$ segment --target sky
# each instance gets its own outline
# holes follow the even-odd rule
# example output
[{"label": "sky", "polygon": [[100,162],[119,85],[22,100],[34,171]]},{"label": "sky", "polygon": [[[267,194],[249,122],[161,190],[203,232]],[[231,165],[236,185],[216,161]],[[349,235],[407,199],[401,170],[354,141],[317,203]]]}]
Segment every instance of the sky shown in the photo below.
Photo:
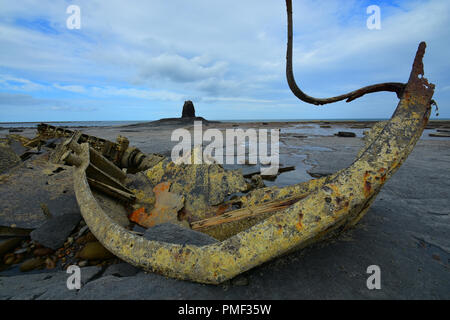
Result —
[{"label": "sky", "polygon": [[[184,100],[193,100],[198,116],[213,120],[266,119],[383,119],[391,116],[398,102],[394,93],[374,93],[350,103],[342,102],[318,107],[300,101],[289,90],[285,77],[286,37],[286,9],[284,0],[127,0],[81,0],[77,1],[47,0],[0,0],[0,122],[132,120],[152,120],[168,117],[180,117]],[[424,61],[425,75],[436,87],[434,98],[439,106],[439,119],[450,118],[450,40],[450,1],[446,0],[358,0],[293,0],[294,44],[294,73],[298,84],[307,94],[317,97],[330,97],[351,91],[367,85],[383,82],[407,82],[417,47],[422,40],[428,45]],[[367,28],[367,6],[378,5],[381,15],[381,30]],[[65,11],[71,4],[80,7],[80,29],[69,29],[66,24],[71,15]]]}]

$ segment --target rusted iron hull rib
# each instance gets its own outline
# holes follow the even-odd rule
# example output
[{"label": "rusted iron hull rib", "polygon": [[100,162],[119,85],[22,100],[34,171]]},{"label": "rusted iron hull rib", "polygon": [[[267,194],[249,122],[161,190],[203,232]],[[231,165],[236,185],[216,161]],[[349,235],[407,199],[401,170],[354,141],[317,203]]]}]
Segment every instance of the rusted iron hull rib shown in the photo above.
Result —
[{"label": "rusted iron hull rib", "polygon": [[278,256],[322,238],[334,231],[357,222],[368,208],[381,188],[407,157],[420,137],[429,119],[434,85],[428,83],[423,76],[422,60],[426,44],[421,43],[414,64],[411,76],[396,110],[391,119],[372,142],[351,166],[339,172],[330,180],[307,196],[256,225],[219,243],[200,247],[189,245],[184,246],[148,240],[132,233],[114,222],[102,209],[90,190],[86,174],[89,163],[89,149],[87,144],[82,144],[78,155],[83,163],[74,170],[75,190],[82,215],[93,233],[106,248],[122,259],[136,266],[171,277],[205,283],[218,284]]}]

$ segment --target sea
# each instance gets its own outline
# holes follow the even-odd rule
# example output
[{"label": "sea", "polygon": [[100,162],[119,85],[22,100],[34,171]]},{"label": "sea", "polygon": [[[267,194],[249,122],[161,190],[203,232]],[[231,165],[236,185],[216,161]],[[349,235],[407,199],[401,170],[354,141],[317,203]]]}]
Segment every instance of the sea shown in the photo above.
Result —
[{"label": "sea", "polygon": [[[32,128],[36,126],[41,123],[45,123],[60,127],[68,127],[72,128],[79,127],[102,127],[119,126],[142,123],[150,122],[156,120],[141,120],[137,121],[129,120],[123,121],[52,121],[30,122],[0,122],[0,129],[17,128]],[[239,123],[260,122],[286,122],[331,121],[353,121],[357,122],[372,121],[377,121],[388,120],[387,118],[385,119],[261,119],[227,120],[215,120],[207,119],[212,121],[229,122]]]}]

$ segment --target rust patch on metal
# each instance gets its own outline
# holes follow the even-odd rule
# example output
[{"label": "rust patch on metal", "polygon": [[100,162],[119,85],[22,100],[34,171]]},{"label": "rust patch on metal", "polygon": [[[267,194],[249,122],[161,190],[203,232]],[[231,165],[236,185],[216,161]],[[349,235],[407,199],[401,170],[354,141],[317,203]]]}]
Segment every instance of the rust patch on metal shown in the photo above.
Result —
[{"label": "rust patch on metal", "polygon": [[171,182],[162,182],[155,186],[153,190],[156,200],[154,207],[148,215],[144,207],[135,210],[130,216],[130,220],[146,228],[152,227],[158,224],[170,222],[174,223],[178,223],[178,212],[183,206],[184,197],[169,191]]},{"label": "rust patch on metal", "polygon": [[298,216],[298,223],[296,225],[297,230],[300,231],[301,231],[303,227],[302,220],[304,215],[301,213],[299,213]]},{"label": "rust patch on metal", "polygon": [[363,189],[364,191],[364,195],[367,199],[370,195],[372,190],[372,184],[369,180],[371,179],[371,176],[369,172],[367,170],[364,175],[364,185]]}]

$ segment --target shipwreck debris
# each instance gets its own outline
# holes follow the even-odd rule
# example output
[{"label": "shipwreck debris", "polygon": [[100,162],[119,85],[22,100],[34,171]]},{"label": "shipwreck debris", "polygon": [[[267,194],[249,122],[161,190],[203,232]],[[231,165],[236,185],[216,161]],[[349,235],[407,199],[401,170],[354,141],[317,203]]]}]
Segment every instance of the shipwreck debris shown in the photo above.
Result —
[{"label": "shipwreck debris", "polygon": [[[100,155],[111,161],[120,168],[127,168],[130,173],[141,171],[151,167],[155,164],[165,158],[161,155],[155,154],[147,155],[141,152],[138,148],[129,146],[129,142],[126,137],[118,136],[115,143],[105,139],[81,133],[71,140],[73,140],[78,143],[88,142],[93,150],[97,151]],[[38,137],[43,140],[58,138],[69,138],[74,137],[75,131],[42,123],[38,125]],[[57,157],[62,157],[66,151],[66,146],[61,146],[62,150],[56,150]]]}]

